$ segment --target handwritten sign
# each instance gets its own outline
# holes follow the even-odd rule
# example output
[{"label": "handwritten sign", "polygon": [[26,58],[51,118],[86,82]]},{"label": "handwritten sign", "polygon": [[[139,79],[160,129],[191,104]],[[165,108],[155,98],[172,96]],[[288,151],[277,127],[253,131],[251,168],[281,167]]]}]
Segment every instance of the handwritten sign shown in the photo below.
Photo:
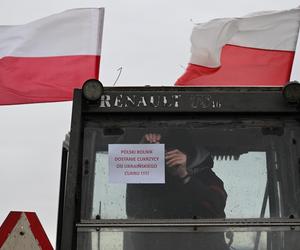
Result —
[{"label": "handwritten sign", "polygon": [[165,183],[165,149],[164,144],[109,144],[108,150],[109,164],[109,182],[114,183]]}]

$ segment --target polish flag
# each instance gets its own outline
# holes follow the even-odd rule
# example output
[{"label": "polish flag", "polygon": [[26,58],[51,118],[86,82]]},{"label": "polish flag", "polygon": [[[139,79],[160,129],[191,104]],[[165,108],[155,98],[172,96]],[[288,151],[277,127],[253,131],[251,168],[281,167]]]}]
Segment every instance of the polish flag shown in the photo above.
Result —
[{"label": "polish flag", "polygon": [[73,9],[22,25],[8,26],[0,26],[0,104],[20,104],[42,102],[50,102],[72,100],[73,88],[79,88],[87,79],[94,78],[98,79],[104,12],[104,8]]},{"label": "polish flag", "polygon": [[191,37],[191,59],[186,71],[177,81],[175,85],[180,86],[282,86],[289,82],[298,37],[300,18],[300,8],[283,11],[259,12],[240,18],[228,18],[216,19],[206,23],[195,25]]}]

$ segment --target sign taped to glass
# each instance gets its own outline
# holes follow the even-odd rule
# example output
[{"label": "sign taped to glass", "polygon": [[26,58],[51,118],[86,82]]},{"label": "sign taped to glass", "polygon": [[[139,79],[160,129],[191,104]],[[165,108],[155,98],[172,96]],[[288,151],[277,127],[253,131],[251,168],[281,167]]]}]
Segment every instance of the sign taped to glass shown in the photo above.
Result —
[{"label": "sign taped to glass", "polygon": [[108,152],[109,156],[109,182],[114,183],[165,183],[165,155],[165,144],[109,144]]}]

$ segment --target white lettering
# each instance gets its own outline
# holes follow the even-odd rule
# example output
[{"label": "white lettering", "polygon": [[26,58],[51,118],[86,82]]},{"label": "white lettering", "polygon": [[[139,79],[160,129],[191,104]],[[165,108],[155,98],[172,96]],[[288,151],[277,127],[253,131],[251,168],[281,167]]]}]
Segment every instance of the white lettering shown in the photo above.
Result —
[{"label": "white lettering", "polygon": [[159,107],[160,102],[159,101],[160,97],[159,99],[159,96],[151,96],[150,99],[150,104],[151,106],[156,108]]},{"label": "white lettering", "polygon": [[141,106],[139,105],[142,104],[142,106],[147,107],[147,102],[146,104],[145,97],[143,96],[141,96],[137,104],[137,107]]},{"label": "white lettering", "polygon": [[126,96],[126,100],[125,107],[132,106],[130,107],[135,107],[135,101],[132,99],[135,99],[136,96],[134,95],[132,96],[134,97]]},{"label": "white lettering", "polygon": [[179,102],[178,102],[181,96],[182,95],[173,95],[174,107],[177,108],[179,107]]},{"label": "white lettering", "polygon": [[122,97],[123,97],[121,93],[120,95],[115,98],[114,106],[117,107],[121,108],[122,106],[123,108],[122,101]]},{"label": "white lettering", "polygon": [[101,98],[100,107],[104,108],[107,107],[111,107],[109,100],[110,102],[110,96],[108,95],[102,95]]}]

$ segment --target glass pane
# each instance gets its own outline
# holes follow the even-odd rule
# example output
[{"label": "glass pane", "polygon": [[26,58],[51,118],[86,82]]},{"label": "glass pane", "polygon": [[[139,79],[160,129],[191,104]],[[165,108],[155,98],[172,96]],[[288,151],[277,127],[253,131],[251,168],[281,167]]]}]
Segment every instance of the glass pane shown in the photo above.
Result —
[{"label": "glass pane", "polygon": [[[249,153],[241,155],[238,160],[230,159],[215,159],[215,163],[214,170],[219,177],[223,180],[225,189],[228,195],[225,208],[226,218],[259,218],[262,211],[262,206],[264,197],[266,190],[267,175],[266,154],[265,152],[249,152]],[[265,207],[267,208],[262,217],[266,218],[270,217],[268,206]]]},{"label": "glass pane", "polygon": [[93,208],[93,212],[92,217],[95,218],[98,214],[103,219],[108,219],[112,218],[117,219],[127,219],[126,210],[126,184],[109,184],[108,179],[108,152],[96,152],[95,171],[95,177],[98,180],[95,182],[94,195]]},{"label": "glass pane", "polygon": [[[214,170],[218,177],[223,180],[225,189],[228,194],[225,209],[226,218],[236,218],[240,217],[249,218],[259,218],[260,216],[266,186],[267,174],[265,153],[251,152],[241,157],[237,160],[231,159],[214,159],[215,165]],[[108,219],[112,218],[119,219],[126,219],[126,184],[110,184],[108,181],[108,156],[107,152],[96,152],[95,171],[95,177],[99,181],[95,182],[93,208],[93,219],[99,214],[102,219]],[[251,168],[246,168],[248,164],[254,161],[257,163]],[[269,217],[269,210],[267,209],[264,217]],[[244,180],[242,184],[240,180]],[[255,185],[253,185],[254,179],[255,181]]]},{"label": "glass pane", "polygon": [[300,232],[297,230],[291,230],[287,228],[281,231],[266,231],[263,229],[247,228],[247,231],[242,231],[239,229],[232,229],[232,231],[225,231],[221,229],[213,229],[213,232],[193,231],[195,229],[190,229],[158,228],[154,229],[144,228],[134,228],[126,229],[119,228],[112,230],[106,229],[102,229],[98,231],[84,231],[80,230],[78,233],[78,249],[95,250],[172,250],[227,250],[231,249],[244,250],[298,250],[300,242]]},{"label": "glass pane", "polygon": [[[298,160],[296,144],[293,139],[298,131],[298,127],[289,126],[272,129],[262,127],[263,121],[246,121],[237,122],[211,121],[201,121],[180,123],[180,121],[167,123],[150,122],[145,125],[136,121],[133,126],[129,121],[125,126],[121,122],[118,127],[102,125],[86,127],[84,137],[84,167],[89,164],[89,171],[84,170],[83,181],[82,219],[142,219],[146,218],[161,219],[196,218],[261,218],[299,216],[299,199],[296,194],[299,190],[299,174],[295,166]],[[144,145],[155,142],[164,146],[164,167],[165,183],[128,183],[120,181],[120,183],[111,182],[109,178],[111,169],[108,148],[112,145],[122,145],[123,148],[130,149],[135,145]],[[132,162],[122,157],[117,158],[123,166],[133,166]],[[136,172],[142,171],[136,168]]]}]

